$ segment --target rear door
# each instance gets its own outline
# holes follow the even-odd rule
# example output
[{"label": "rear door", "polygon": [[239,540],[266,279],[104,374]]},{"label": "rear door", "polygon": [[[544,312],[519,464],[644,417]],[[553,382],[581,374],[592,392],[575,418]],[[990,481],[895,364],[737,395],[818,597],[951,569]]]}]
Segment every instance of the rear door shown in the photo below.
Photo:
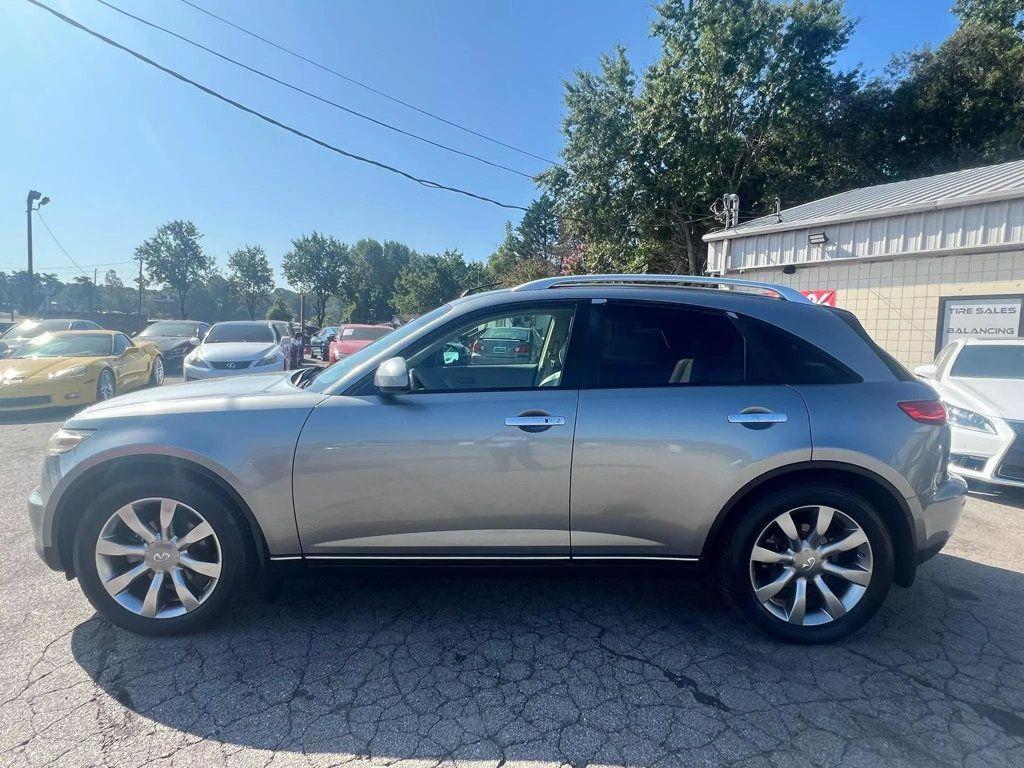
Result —
[{"label": "rear door", "polygon": [[595,305],[579,403],[573,463],[571,516],[573,558],[697,558],[712,522],[733,494],[747,482],[778,466],[809,460],[811,453],[808,417],[802,398],[786,384],[756,382],[757,365],[738,317],[730,313],[678,304],[608,302]]}]

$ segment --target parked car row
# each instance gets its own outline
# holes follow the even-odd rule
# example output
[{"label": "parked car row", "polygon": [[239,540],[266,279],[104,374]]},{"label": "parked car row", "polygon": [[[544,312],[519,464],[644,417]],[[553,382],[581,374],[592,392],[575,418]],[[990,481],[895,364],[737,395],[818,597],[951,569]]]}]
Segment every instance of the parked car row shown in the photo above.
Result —
[{"label": "parked car row", "polygon": [[308,347],[310,357],[317,357],[332,364],[354,353],[392,331],[392,326],[380,324],[357,324],[351,323],[338,326],[326,326],[311,337]]}]

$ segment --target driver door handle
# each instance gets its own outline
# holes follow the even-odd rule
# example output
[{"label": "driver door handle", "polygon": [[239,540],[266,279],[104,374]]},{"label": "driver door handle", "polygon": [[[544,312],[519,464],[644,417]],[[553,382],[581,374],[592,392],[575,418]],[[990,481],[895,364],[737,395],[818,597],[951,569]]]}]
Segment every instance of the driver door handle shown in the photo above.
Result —
[{"label": "driver door handle", "polygon": [[545,415],[531,415],[527,416],[506,417],[504,421],[505,426],[512,427],[541,427],[564,426],[566,422],[566,417]]}]

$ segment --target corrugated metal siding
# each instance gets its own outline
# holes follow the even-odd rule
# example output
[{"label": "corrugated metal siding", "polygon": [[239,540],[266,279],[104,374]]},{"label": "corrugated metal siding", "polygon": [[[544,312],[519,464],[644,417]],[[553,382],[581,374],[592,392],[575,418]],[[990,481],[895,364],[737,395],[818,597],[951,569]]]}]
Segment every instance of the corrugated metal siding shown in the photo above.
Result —
[{"label": "corrugated metal siding", "polygon": [[[1024,246],[1024,185],[1019,197],[956,207],[840,222],[829,225],[815,225],[783,231],[744,234],[741,227],[728,240],[709,240],[708,271],[719,273],[724,271],[857,258],[879,258],[972,248],[987,249],[1002,246]],[[808,234],[823,231],[830,240],[825,246],[808,244]]]}]

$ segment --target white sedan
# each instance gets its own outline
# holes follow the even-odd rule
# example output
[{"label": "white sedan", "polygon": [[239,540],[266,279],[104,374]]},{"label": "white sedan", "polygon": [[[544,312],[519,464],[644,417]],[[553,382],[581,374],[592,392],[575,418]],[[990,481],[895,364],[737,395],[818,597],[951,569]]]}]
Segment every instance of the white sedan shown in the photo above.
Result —
[{"label": "white sedan", "polygon": [[275,323],[265,321],[231,321],[214,324],[201,343],[183,361],[184,381],[205,379],[242,374],[282,371],[290,369],[290,352],[292,340],[289,336],[283,335]]},{"label": "white sedan", "polygon": [[951,342],[941,351],[933,364],[918,366],[913,373],[934,385],[947,408],[952,435],[950,469],[965,478],[1005,486],[1024,487],[1024,339],[999,341],[968,339]]}]

